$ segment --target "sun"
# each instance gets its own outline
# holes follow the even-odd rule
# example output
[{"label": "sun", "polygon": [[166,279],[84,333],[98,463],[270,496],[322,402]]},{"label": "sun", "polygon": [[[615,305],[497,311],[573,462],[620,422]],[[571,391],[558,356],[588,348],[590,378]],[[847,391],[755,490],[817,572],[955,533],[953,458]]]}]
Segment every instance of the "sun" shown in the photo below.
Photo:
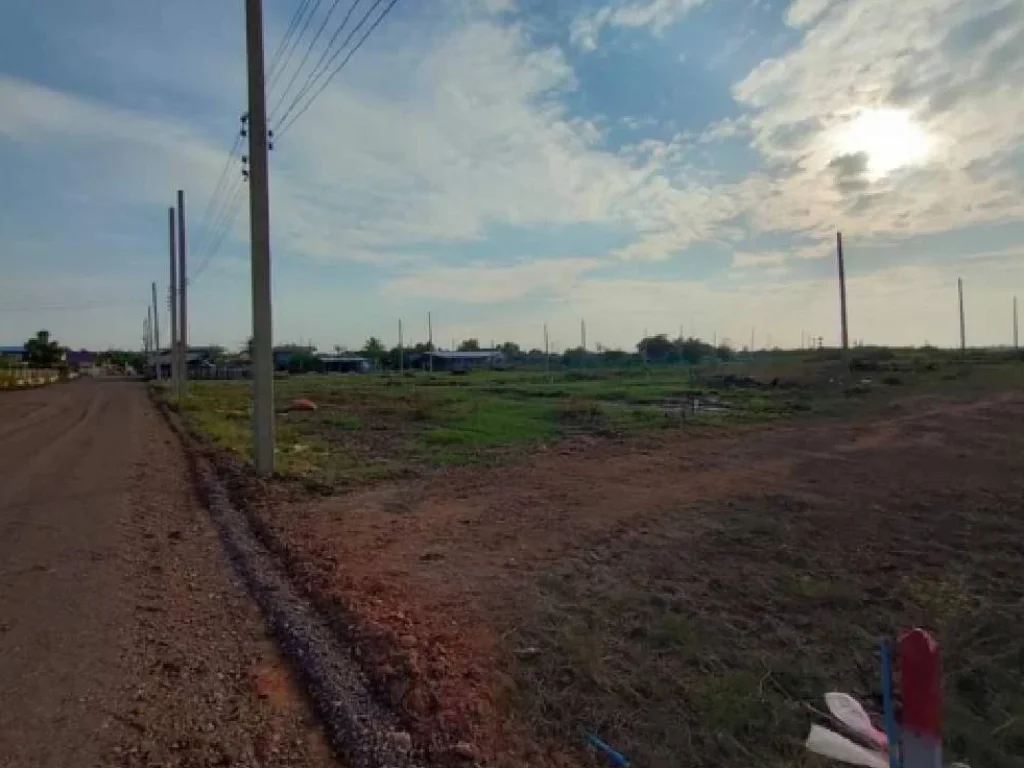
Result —
[{"label": "sun", "polygon": [[868,180],[875,181],[900,168],[921,163],[928,157],[934,147],[934,140],[913,118],[909,111],[889,108],[874,108],[860,111],[854,118],[839,129],[835,135],[835,151],[841,155],[864,153],[868,156],[867,174]]}]

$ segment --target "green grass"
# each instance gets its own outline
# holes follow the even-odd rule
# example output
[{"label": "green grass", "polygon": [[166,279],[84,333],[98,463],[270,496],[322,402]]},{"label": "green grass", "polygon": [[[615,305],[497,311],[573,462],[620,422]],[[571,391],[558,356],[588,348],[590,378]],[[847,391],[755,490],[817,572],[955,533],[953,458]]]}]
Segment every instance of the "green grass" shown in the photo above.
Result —
[{"label": "green grass", "polygon": [[[478,372],[465,376],[421,373],[403,376],[292,376],[275,381],[278,416],[277,447],[280,473],[343,486],[454,464],[499,460],[528,451],[532,446],[582,434],[604,437],[626,437],[653,431],[684,431],[695,426],[725,426],[809,415],[840,417],[884,406],[897,397],[924,392],[959,392],[968,397],[980,390],[1024,384],[1024,364],[1004,359],[985,365],[960,359],[904,357],[862,363],[878,369],[850,372],[835,360],[793,360],[702,367],[663,366],[548,372],[528,371]],[[249,382],[192,382],[189,397],[180,409],[187,423],[216,446],[250,460]],[[294,399],[309,398],[320,406],[316,412],[286,412]],[[726,377],[754,377],[758,386],[735,386]]]}]

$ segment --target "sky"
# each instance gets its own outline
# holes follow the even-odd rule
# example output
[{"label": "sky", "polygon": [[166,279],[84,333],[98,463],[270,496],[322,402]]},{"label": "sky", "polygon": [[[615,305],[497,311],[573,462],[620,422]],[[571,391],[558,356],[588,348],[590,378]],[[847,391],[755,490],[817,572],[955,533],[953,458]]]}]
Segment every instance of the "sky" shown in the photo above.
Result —
[{"label": "sky", "polygon": [[[358,348],[371,335],[395,345],[401,318],[407,344],[426,339],[428,311],[439,347],[470,337],[540,347],[546,322],[555,350],[576,345],[584,318],[589,346],[632,348],[645,332],[692,335],[740,346],[798,346],[807,334],[838,344],[840,312],[834,237],[844,234],[851,339],[866,343],[953,346],[958,342],[957,277],[963,277],[968,344],[1011,344],[1013,298],[1024,286],[1024,1],[1009,0],[401,0],[303,113],[290,106],[352,3],[322,0],[293,53],[274,56],[301,0],[265,0],[270,126],[276,130],[270,181],[275,341]],[[42,327],[74,348],[138,347],[152,281],[158,281],[165,344],[168,273],[167,208],[184,188],[188,221],[190,341],[236,348],[251,334],[248,193],[233,146],[247,102],[242,0],[142,3],[134,0],[14,0],[0,30],[0,344],[17,344]],[[363,0],[337,45],[372,3]]]}]

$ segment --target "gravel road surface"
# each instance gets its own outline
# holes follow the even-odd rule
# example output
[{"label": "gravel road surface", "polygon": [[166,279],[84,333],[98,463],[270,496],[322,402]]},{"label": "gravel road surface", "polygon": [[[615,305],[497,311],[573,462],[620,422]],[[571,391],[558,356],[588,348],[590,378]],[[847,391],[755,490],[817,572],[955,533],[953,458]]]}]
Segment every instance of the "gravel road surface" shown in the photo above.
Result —
[{"label": "gravel road surface", "polygon": [[0,766],[63,768],[70,766],[336,766],[306,699],[299,693],[256,608],[229,567],[206,512],[195,499],[180,444],[151,405],[141,384],[121,381],[81,380],[38,390],[0,393]]}]

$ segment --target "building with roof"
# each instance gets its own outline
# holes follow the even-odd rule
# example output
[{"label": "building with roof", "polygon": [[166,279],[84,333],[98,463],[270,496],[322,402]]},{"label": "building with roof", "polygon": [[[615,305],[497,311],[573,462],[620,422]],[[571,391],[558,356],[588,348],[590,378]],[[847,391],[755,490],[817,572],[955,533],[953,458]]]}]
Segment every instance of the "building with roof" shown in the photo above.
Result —
[{"label": "building with roof", "polygon": [[435,351],[418,354],[410,359],[410,366],[437,371],[463,372],[471,370],[501,368],[505,366],[505,356],[500,350],[454,351],[435,350]]},{"label": "building with roof", "polygon": [[79,371],[91,369],[95,366],[97,354],[84,349],[82,350],[68,350],[66,354],[66,361],[69,367],[73,370]]},{"label": "building with roof", "polygon": [[319,355],[317,358],[321,365],[324,373],[370,373],[373,369],[373,365],[371,360],[367,358],[354,356],[324,355]]},{"label": "building with roof", "polygon": [[20,362],[24,357],[25,353],[25,349],[24,345],[17,345],[15,346],[0,346],[0,358],[10,362]]}]

